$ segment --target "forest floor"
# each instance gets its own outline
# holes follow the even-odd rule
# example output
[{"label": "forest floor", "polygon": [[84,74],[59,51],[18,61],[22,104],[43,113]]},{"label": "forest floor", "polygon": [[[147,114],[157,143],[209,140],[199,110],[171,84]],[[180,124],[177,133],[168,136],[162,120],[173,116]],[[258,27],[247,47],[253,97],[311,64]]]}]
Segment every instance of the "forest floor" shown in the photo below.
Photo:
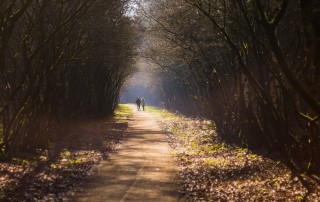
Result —
[{"label": "forest floor", "polygon": [[133,113],[128,107],[120,106],[116,112],[114,117],[101,120],[80,120],[61,123],[57,126],[56,135],[62,139],[52,144],[49,149],[43,150],[30,154],[25,153],[17,155],[9,161],[0,161],[0,201],[63,201],[64,196],[77,189],[85,183],[85,179],[89,176],[97,173],[99,164],[104,160],[108,158],[113,151],[118,147],[126,135],[128,123],[128,117]]},{"label": "forest floor", "polygon": [[320,191],[319,176],[308,176],[302,173],[298,173],[290,169],[284,164],[280,154],[274,153],[268,154],[265,152],[255,153],[247,149],[225,143],[217,135],[214,123],[207,120],[192,118],[188,118],[170,113],[164,110],[160,110],[155,108],[149,108],[148,111],[151,111],[158,119],[167,135],[168,141],[173,150],[172,153],[179,167],[179,175],[180,193],[183,194],[186,201],[320,201]]},{"label": "forest floor", "polygon": [[[96,197],[93,201],[104,201],[108,195],[98,193],[107,186],[112,187],[109,191],[116,195],[123,196],[118,201],[142,200],[139,194],[142,190],[152,196],[156,194],[149,187],[158,187],[159,193],[166,196],[160,200],[165,201],[308,201],[320,201],[320,188],[318,176],[308,176],[291,170],[282,162],[280,154],[255,153],[247,149],[225,143],[217,135],[214,124],[206,119],[188,118],[147,106],[147,112],[132,111],[126,106],[120,106],[114,118],[103,120],[85,120],[62,124],[59,128],[63,138],[54,144],[47,150],[40,150],[35,154],[21,154],[10,161],[0,162],[0,201],[86,201],[91,194]],[[159,165],[154,163],[166,161],[165,165],[170,165],[167,170],[159,171]],[[163,139],[164,137],[171,147],[171,154],[174,158],[167,156],[168,147]],[[147,120],[143,127],[134,120],[134,116],[139,119]],[[126,181],[126,185],[119,189],[120,180]],[[122,156],[122,160],[117,160],[115,156]],[[115,172],[109,174],[111,166]],[[156,136],[151,141],[148,136]],[[130,121],[134,128],[130,130]],[[120,190],[118,194],[112,190]],[[156,165],[151,168],[150,163]],[[110,180],[110,176],[117,176]],[[173,177],[174,172],[177,176]]]}]

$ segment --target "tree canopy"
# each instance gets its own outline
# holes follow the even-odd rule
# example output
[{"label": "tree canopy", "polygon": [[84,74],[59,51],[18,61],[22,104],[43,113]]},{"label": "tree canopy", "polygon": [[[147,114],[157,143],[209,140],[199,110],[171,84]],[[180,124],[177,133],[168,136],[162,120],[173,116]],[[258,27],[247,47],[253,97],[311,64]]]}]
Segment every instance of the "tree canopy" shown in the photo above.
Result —
[{"label": "tree canopy", "polygon": [[183,113],[210,117],[216,124],[219,132],[226,140],[244,145],[252,149],[265,148],[270,151],[279,151],[285,154],[291,166],[303,170],[317,172],[320,165],[320,138],[319,134],[320,80],[319,40],[320,30],[319,5],[318,1],[291,1],[287,0],[275,1],[252,0],[248,1],[238,0],[181,0],[175,1],[163,0],[155,1],[141,2],[141,14],[147,22],[149,26],[145,33],[146,39],[150,42],[144,57],[159,67],[159,74],[163,79],[162,89],[165,96],[165,105],[173,110],[177,110]]},{"label": "tree canopy", "polygon": [[100,0],[87,0],[73,1],[55,0],[51,1],[41,0],[5,0],[0,2],[0,79],[1,149],[6,154],[21,150],[33,150],[40,147],[46,147],[52,139],[57,139],[59,135],[50,133],[50,126],[56,122],[68,118],[91,117],[101,117],[112,114],[118,102],[120,88],[125,80],[133,71],[132,61],[136,53],[135,43],[136,31],[135,24],[131,18],[126,15],[128,1],[111,0],[107,2]]}]

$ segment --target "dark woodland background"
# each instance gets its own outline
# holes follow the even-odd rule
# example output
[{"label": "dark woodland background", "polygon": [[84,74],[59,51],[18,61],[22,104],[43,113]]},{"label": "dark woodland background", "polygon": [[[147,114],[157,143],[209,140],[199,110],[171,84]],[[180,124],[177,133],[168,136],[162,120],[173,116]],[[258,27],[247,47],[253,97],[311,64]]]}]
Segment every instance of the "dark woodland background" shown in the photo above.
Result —
[{"label": "dark woodland background", "polygon": [[[266,0],[169,0],[141,2],[131,2],[123,0],[80,0],[76,1],[60,0],[1,0],[0,5],[0,147],[3,158],[7,158],[17,152],[49,147],[50,142],[60,140],[60,135],[53,132],[57,122],[79,118],[98,118],[112,115],[119,101],[120,93],[127,79],[137,71],[136,61],[139,57],[154,65],[154,76],[158,83],[148,87],[158,94],[164,106],[168,109],[192,116],[206,117],[214,122],[221,137],[227,141],[239,144],[250,148],[281,152],[287,159],[289,165],[293,168],[311,173],[319,172],[320,162],[320,101],[320,4],[318,0],[282,1]],[[137,7],[132,14],[132,4]]]}]

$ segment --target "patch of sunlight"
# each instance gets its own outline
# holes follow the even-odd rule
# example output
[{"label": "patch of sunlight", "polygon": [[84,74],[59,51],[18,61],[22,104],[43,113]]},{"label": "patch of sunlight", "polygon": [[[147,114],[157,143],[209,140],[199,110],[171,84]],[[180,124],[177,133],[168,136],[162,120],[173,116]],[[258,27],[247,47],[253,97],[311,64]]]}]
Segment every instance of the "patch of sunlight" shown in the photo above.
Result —
[{"label": "patch of sunlight", "polygon": [[51,163],[50,167],[54,169],[58,168],[58,165],[55,163]]},{"label": "patch of sunlight", "polygon": [[256,160],[259,159],[259,156],[255,154],[250,154],[249,153],[248,158],[252,160]]},{"label": "patch of sunlight", "polygon": [[203,163],[205,166],[214,167],[218,167],[223,166],[226,162],[226,160],[222,157],[218,157],[216,158],[208,158],[204,159]]},{"label": "patch of sunlight", "polygon": [[47,161],[48,159],[48,157],[44,155],[40,155],[42,156],[39,156],[39,160],[42,161]]},{"label": "patch of sunlight", "polygon": [[35,165],[38,163],[34,160],[27,159],[29,160],[17,158],[13,157],[12,159],[11,157],[11,162],[16,164],[19,165]]},{"label": "patch of sunlight", "polygon": [[239,147],[235,149],[236,153],[244,154],[248,152],[248,149],[247,148],[243,148]]},{"label": "patch of sunlight", "polygon": [[226,149],[225,145],[221,144],[217,144],[217,143],[215,144],[206,144],[202,146],[202,150],[207,154],[212,154],[223,151]]},{"label": "patch of sunlight", "polygon": [[67,151],[65,151],[60,154],[61,158],[69,158],[71,156],[71,152],[66,150]]},{"label": "patch of sunlight", "polygon": [[70,167],[74,166],[78,164],[84,163],[88,161],[87,158],[83,157],[79,157],[81,158],[73,159],[69,160],[66,164],[66,166]]},{"label": "patch of sunlight", "polygon": [[199,146],[197,141],[195,140],[194,139],[191,143],[191,149],[196,150],[197,150]]},{"label": "patch of sunlight", "polygon": [[169,120],[176,120],[182,117],[179,116],[179,115],[172,113],[164,109],[159,108],[151,106],[148,106],[148,112],[149,112],[154,115],[158,118],[164,120],[162,119]]},{"label": "patch of sunlight", "polygon": [[170,154],[173,156],[176,156],[180,153],[176,150],[170,150]]},{"label": "patch of sunlight", "polygon": [[188,156],[188,158],[192,158],[196,157],[200,155],[199,152],[200,151],[191,150],[186,148],[183,150],[180,151],[184,153],[182,154]]},{"label": "patch of sunlight", "polygon": [[122,117],[125,116],[130,116],[132,113],[132,111],[128,105],[124,104],[119,104],[116,110],[115,109],[115,114],[116,118],[118,116]]},{"label": "patch of sunlight", "polygon": [[126,104],[119,104],[114,113],[114,120],[118,123],[126,123],[128,122],[128,118],[131,114],[132,116],[132,111],[130,107]]},{"label": "patch of sunlight", "polygon": [[214,121],[208,120],[204,120],[203,123],[202,129],[206,130],[210,130],[210,134],[212,132],[213,134],[216,130],[216,125]]}]

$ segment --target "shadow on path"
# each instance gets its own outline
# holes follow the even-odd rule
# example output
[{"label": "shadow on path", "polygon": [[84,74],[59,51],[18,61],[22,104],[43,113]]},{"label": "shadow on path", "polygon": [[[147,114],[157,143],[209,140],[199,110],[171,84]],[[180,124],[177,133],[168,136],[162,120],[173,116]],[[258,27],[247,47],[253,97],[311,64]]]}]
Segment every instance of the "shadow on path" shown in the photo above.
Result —
[{"label": "shadow on path", "polygon": [[173,162],[173,160],[169,153],[169,145],[164,141],[165,136],[159,127],[153,116],[149,113],[145,111],[136,111],[135,106],[132,106],[133,114],[129,122],[128,132],[128,136],[119,149],[111,155],[109,159],[101,163],[98,174],[90,177],[84,187],[66,200],[67,201],[140,201],[178,201],[178,194],[176,181],[177,169]]}]

